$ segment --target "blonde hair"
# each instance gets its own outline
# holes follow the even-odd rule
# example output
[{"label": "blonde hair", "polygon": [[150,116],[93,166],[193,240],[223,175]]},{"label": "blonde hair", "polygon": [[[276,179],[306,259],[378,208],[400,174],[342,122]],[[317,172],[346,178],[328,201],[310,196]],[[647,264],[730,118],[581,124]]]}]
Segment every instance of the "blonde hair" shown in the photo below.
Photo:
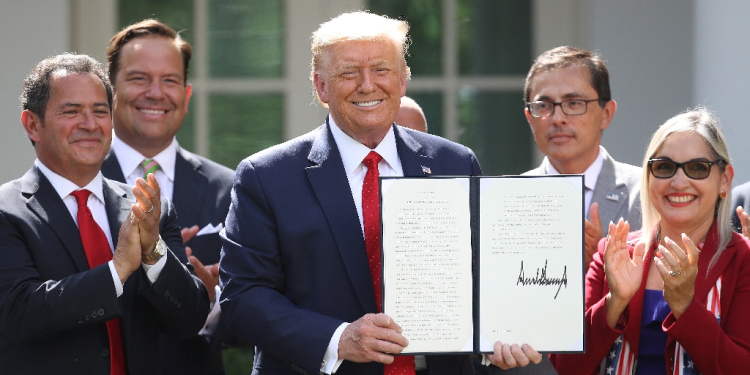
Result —
[{"label": "blonde hair", "polygon": [[[648,160],[654,157],[659,149],[671,134],[689,132],[700,135],[712,150],[714,159],[722,159],[726,164],[719,163],[717,166],[722,174],[731,160],[720,122],[712,112],[703,106],[697,106],[667,120],[653,135],[644,157],[641,187],[642,232],[641,241],[645,242],[649,249],[654,238],[651,229],[659,224],[661,217],[652,204],[649,192],[649,180],[652,176],[649,169]],[[722,199],[717,198],[714,212],[718,236],[716,240],[718,244],[717,251],[709,264],[709,269],[715,264],[730,241],[732,236],[731,217],[731,189],[728,189],[726,197]]]},{"label": "blonde hair", "polygon": [[381,40],[392,41],[402,53],[399,63],[402,68],[401,72],[408,81],[412,75],[404,57],[407,55],[410,41],[407,35],[410,25],[406,22],[362,11],[344,13],[322,24],[312,35],[311,50],[312,54],[310,79],[314,86],[314,78],[316,74],[320,75],[323,70],[327,68],[328,58],[326,47],[345,41],[370,41]]}]

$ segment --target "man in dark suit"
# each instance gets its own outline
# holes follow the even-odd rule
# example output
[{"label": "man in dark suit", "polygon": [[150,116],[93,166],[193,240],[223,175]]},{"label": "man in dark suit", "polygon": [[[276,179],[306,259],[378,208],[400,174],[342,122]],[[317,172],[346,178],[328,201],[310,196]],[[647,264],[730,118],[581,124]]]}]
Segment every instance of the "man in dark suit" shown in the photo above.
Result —
[{"label": "man in dark suit", "polygon": [[[218,265],[221,243],[218,233],[222,228],[229,208],[232,170],[181,148],[174,137],[182,125],[191,95],[191,87],[186,81],[191,52],[191,46],[168,26],[156,20],[145,20],[123,29],[111,39],[107,54],[110,79],[114,86],[113,122],[115,134],[111,149],[102,166],[102,172],[105,177],[131,184],[151,168],[160,184],[162,195],[172,200],[178,213],[177,224],[181,227],[191,263],[206,286],[213,302],[218,278]],[[228,335],[224,324],[219,324],[218,318],[213,318],[206,324],[216,330],[210,335],[204,331],[211,341],[201,336],[188,340],[181,340],[165,335],[160,339],[162,361],[176,373],[202,375],[223,373],[222,355],[219,349]]]},{"label": "man in dark suit", "polygon": [[0,187],[0,240],[3,256],[0,273],[0,373],[19,374],[158,374],[169,370],[160,368],[156,340],[160,331],[184,338],[194,336],[200,329],[209,311],[209,300],[204,285],[191,274],[182,243],[174,209],[168,200],[160,198],[158,181],[151,175],[147,181],[139,179],[134,188],[103,178],[99,170],[111,142],[112,125],[111,120],[112,91],[104,72],[95,60],[85,55],[64,54],[41,61],[26,79],[21,100],[24,109],[21,120],[39,158],[25,175]]},{"label": "man in dark suit", "polygon": [[312,38],[312,79],[318,99],[331,112],[324,124],[307,134],[249,157],[240,164],[234,182],[230,212],[227,219],[220,273],[224,290],[221,301],[223,314],[231,330],[239,337],[256,343],[254,374],[382,374],[402,373],[457,374],[473,372],[469,356],[393,356],[409,345],[396,321],[380,312],[379,253],[379,225],[377,201],[372,205],[370,188],[377,189],[377,176],[477,175],[482,172],[471,149],[434,136],[393,125],[409,76],[409,69],[405,62],[407,23],[363,12],[345,13],[321,25]]}]

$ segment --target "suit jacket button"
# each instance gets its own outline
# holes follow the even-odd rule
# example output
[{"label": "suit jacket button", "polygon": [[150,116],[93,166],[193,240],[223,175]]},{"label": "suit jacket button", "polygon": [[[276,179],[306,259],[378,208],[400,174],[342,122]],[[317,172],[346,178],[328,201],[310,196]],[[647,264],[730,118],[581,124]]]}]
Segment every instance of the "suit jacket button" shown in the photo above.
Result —
[{"label": "suit jacket button", "polygon": [[106,358],[106,356],[107,358],[110,354],[109,350],[105,348],[106,349],[102,349],[101,354],[101,356]]},{"label": "suit jacket button", "polygon": [[169,301],[174,301],[175,299],[176,298],[172,295],[173,296],[169,296]]},{"label": "suit jacket button", "polygon": [[105,311],[103,310],[105,309],[99,309],[98,311],[98,315],[101,316],[103,316]]},{"label": "suit jacket button", "polygon": [[165,291],[164,294],[165,297],[169,297],[170,295],[171,294],[167,291]]},{"label": "suit jacket button", "polygon": [[180,308],[181,308],[183,304],[181,303],[183,302],[179,302],[178,304],[177,302],[177,307]]},{"label": "suit jacket button", "polygon": [[98,313],[97,311],[93,311],[91,314],[91,317],[95,319],[96,318],[98,317]]},{"label": "suit jacket button", "polygon": [[88,321],[91,319],[91,316],[87,314],[85,316],[85,320]]}]

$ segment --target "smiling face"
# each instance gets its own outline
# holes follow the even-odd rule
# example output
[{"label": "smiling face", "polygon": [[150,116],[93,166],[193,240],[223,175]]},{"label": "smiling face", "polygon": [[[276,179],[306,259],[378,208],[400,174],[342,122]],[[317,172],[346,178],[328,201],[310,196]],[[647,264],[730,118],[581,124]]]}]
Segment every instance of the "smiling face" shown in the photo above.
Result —
[{"label": "smiling face", "polygon": [[[525,113],[538,147],[543,154],[547,156],[556,170],[562,173],[583,173],[598,155],[602,131],[607,128],[616,110],[616,103],[612,99],[602,108],[597,101],[588,103],[586,114],[569,116],[563,113],[560,106],[556,106],[552,115],[538,118],[531,116],[527,108]],[[597,92],[592,85],[588,68],[579,66],[571,66],[543,72],[536,75],[531,83],[529,101],[542,101],[559,102],[569,99],[578,99],[589,100],[598,98]]]},{"label": "smiling face", "polygon": [[119,58],[119,69],[114,83],[115,89],[113,115],[114,119],[115,132],[120,139],[148,157],[152,157],[169,145],[182,124],[187,111],[191,91],[191,87],[185,83],[183,60],[179,49],[171,39],[159,36],[147,36],[134,39],[126,44],[121,50]]},{"label": "smiling face", "polygon": [[[707,178],[698,180],[687,177],[682,169],[678,169],[673,177],[665,179],[656,178],[649,173],[648,179],[649,196],[654,207],[661,216],[661,226],[668,233],[693,233],[697,231],[703,233],[707,232],[714,220],[714,211],[721,191],[728,191],[731,187],[732,173],[731,166],[726,166],[724,173],[719,166],[714,163]],[[652,158],[665,158],[679,163],[693,160],[714,161],[718,158],[712,151],[707,142],[698,134],[691,132],[681,132],[669,135]]]},{"label": "smiling face", "polygon": [[400,98],[405,94],[407,81],[404,67],[401,61],[400,51],[394,42],[386,40],[363,41],[355,40],[340,42],[326,47],[326,62],[321,73],[314,76],[314,84],[320,100],[328,105],[331,115],[336,123],[343,131],[354,139],[371,148],[375,148],[388,131],[395,118],[400,106]]},{"label": "smiling face", "polygon": [[111,144],[112,122],[105,87],[101,80],[96,75],[88,73],[72,74],[59,72],[50,75],[50,96],[43,118],[27,109],[22,114],[22,122],[30,139],[34,141],[38,159],[46,166],[56,173],[81,186],[91,181],[98,172]]}]

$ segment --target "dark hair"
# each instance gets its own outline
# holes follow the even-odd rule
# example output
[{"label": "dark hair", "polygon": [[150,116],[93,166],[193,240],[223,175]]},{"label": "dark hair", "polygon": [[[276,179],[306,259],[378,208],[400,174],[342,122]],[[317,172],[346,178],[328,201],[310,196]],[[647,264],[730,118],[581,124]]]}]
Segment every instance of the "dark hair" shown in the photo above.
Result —
[{"label": "dark hair", "polygon": [[572,66],[584,66],[589,69],[590,77],[592,86],[598,94],[600,107],[604,107],[606,103],[612,99],[609,81],[609,73],[604,61],[596,54],[590,51],[568,46],[562,46],[547,51],[543,53],[536,59],[529,72],[526,79],[524,89],[524,98],[526,102],[530,102],[531,87],[531,83],[535,76],[539,73]]},{"label": "dark hair", "polygon": [[23,110],[29,110],[44,119],[46,108],[51,96],[51,92],[50,77],[57,72],[65,72],[69,74],[73,74],[88,73],[93,74],[100,78],[106,90],[108,104],[111,111],[113,102],[112,87],[103,68],[99,62],[90,56],[86,55],[71,53],[66,53],[47,58],[38,63],[24,80],[23,85],[22,93],[20,97],[21,105]]},{"label": "dark hair", "polygon": [[182,54],[184,71],[184,81],[187,85],[187,80],[188,68],[192,53],[192,49],[189,43],[181,38],[180,35],[167,25],[155,19],[147,19],[131,25],[123,29],[111,38],[109,45],[106,51],[107,57],[108,69],[110,81],[115,84],[116,78],[119,68],[119,55],[122,48],[130,41],[139,37],[154,36],[161,36],[173,40]]}]

